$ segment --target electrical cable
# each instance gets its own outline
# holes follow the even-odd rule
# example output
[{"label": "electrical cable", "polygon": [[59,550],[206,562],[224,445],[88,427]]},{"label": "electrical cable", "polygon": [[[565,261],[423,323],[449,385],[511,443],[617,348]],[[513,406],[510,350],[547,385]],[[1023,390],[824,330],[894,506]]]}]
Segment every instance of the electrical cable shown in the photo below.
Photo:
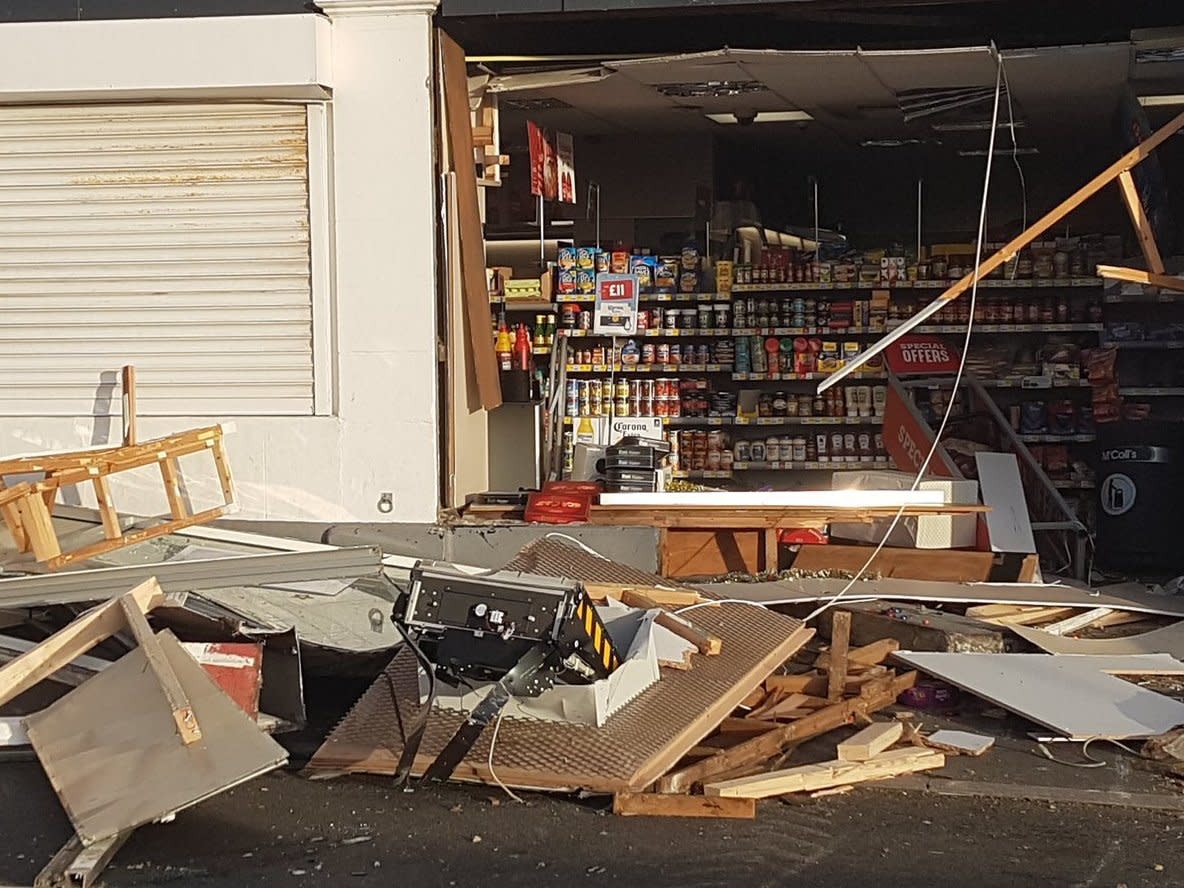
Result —
[{"label": "electrical cable", "polygon": [[493,761],[495,748],[502,719],[505,713],[505,707],[498,714],[492,733],[487,761],[488,768],[491,776],[494,781],[511,799],[520,804],[525,804],[524,800],[503,783],[496,773]]},{"label": "electrical cable", "polygon": [[610,561],[610,559],[590,547],[576,538],[560,532],[551,532],[544,535],[543,539],[560,539],[565,540],[575,545],[587,553],[601,560]]},{"label": "electrical cable", "polygon": [[[973,328],[986,219],[1002,85],[1003,70],[1001,58],[996,50],[997,70],[995,94],[979,219],[974,270],[969,296],[970,302],[966,330],[962,352],[950,397],[940,425],[934,436],[933,442],[910,487],[910,493],[916,491],[937,451],[958,397],[970,347]],[[842,590],[813,611],[802,621],[807,623],[844,598],[866,573],[897,527],[907,507],[903,503],[893,518],[879,543],[862,566]]]},{"label": "electrical cable", "polygon": [[1089,754],[1089,744],[1099,741],[1107,742],[1119,748],[1133,756],[1138,757],[1138,753],[1119,741],[1104,737],[1096,736],[1085,739],[1081,751],[1082,755],[1089,762],[1072,762],[1061,759],[1055,757],[1043,742],[1038,742],[1037,747],[1046,758],[1055,763],[1071,767],[1091,769],[1105,767],[1108,763]]},{"label": "electrical cable", "polygon": [[[396,786],[403,785],[408,779],[436,697],[437,683],[434,666],[430,660],[422,650],[398,622],[392,620],[397,631],[404,639],[428,677],[429,683],[428,695],[410,729],[403,732],[403,749],[393,777]],[[392,705],[396,713],[400,713],[397,695],[393,680],[385,669]]]},{"label": "electrical cable", "polygon": [[[1012,159],[1018,174],[1021,189],[1022,211],[1022,218],[1021,231],[1027,229],[1028,206],[1026,180],[1019,158],[1018,145],[1016,135],[1016,127],[1011,92],[1003,59],[1000,53],[998,59],[999,68],[1002,73],[1003,87],[1006,94],[1009,122],[1008,126],[1012,143]],[[1013,266],[1012,274],[1013,280],[1018,266]]]}]

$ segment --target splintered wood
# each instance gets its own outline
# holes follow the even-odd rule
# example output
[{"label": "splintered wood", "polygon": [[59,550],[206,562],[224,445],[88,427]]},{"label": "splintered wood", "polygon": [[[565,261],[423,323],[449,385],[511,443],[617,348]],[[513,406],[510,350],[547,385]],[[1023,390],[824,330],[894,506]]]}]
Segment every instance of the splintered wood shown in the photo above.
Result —
[{"label": "splintered wood", "polygon": [[[53,569],[221,517],[234,509],[235,497],[221,426],[191,430],[140,444],[71,452],[52,453],[0,460],[0,514],[17,548]],[[135,530],[124,530],[111,495],[108,479],[120,472],[157,465],[169,509],[169,517],[161,523]],[[92,486],[103,528],[104,540],[64,552],[52,520],[54,503],[61,488],[87,484]],[[210,452],[223,504],[193,513],[183,493],[178,461],[182,456]],[[40,481],[25,481],[5,487],[6,477],[22,477],[41,474]]]},{"label": "splintered wood", "polygon": [[634,816],[638,815],[749,819],[755,819],[755,800],[744,798],[711,798],[704,796],[686,796],[649,793],[615,793],[613,804],[613,813],[625,816]]},{"label": "splintered wood", "polygon": [[[829,647],[808,656],[804,649],[796,655],[793,662],[811,664],[806,672],[770,675],[761,688],[744,698],[739,708],[685,756],[682,762],[655,783],[656,793],[618,795],[614,800],[614,813],[709,817],[749,816],[746,809],[714,808],[708,802],[754,802],[758,799],[795,794],[805,799],[849,791],[854,784],[940,767],[946,762],[942,752],[912,738],[900,721],[871,722],[873,714],[894,704],[901,693],[915,685],[916,672],[899,674],[884,663],[900,646],[894,639],[882,639],[857,647],[849,646],[849,614],[836,614]],[[799,745],[852,725],[864,727],[838,735],[832,761],[786,767],[786,761]]]},{"label": "splintered wood", "polygon": [[756,776],[711,783],[704,786],[705,795],[732,798],[760,799],[796,792],[808,792],[847,785],[870,780],[884,779],[918,771],[942,767],[946,763],[943,754],[934,750],[906,748],[883,752],[867,760],[855,761],[838,760],[806,765]]}]

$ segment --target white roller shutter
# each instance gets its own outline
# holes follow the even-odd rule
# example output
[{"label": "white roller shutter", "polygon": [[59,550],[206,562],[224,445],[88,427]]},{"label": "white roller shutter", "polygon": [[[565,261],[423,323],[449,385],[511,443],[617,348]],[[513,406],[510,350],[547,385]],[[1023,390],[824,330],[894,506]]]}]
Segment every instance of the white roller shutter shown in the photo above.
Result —
[{"label": "white roller shutter", "polygon": [[139,412],[145,415],[288,415],[313,413],[312,299],[310,281],[308,123],[301,105],[139,105],[0,108],[0,415],[85,415],[119,411],[119,398],[112,388],[122,364],[136,365]]}]

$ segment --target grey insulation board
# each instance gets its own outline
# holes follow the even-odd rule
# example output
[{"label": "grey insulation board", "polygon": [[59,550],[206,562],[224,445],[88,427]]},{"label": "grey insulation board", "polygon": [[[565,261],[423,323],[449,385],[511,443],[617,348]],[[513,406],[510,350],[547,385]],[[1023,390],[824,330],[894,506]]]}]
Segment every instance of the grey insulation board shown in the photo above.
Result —
[{"label": "grey insulation board", "polygon": [[1077,638],[1058,636],[1040,629],[1020,626],[1009,626],[1010,630],[1045,651],[1055,654],[1100,655],[1120,656],[1125,655],[1163,653],[1184,660],[1184,622],[1174,624],[1136,635],[1113,638]]},{"label": "grey insulation board", "polygon": [[1184,704],[1110,674],[1184,674],[1184,663],[1165,655],[1109,657],[1033,654],[1000,654],[897,652],[892,657],[1071,739],[1084,741],[1091,738],[1132,739],[1156,736],[1184,724]]},{"label": "grey insulation board", "polygon": [[162,649],[194,709],[202,738],[188,746],[181,741],[168,701],[141,648],[137,648],[47,708],[25,719],[29,739],[82,842],[88,844],[165,817],[284,764],[287,752],[268,736],[221,690],[169,631],[157,634]]},{"label": "grey insulation board", "polygon": [[[1184,618],[1184,596],[1155,595],[1129,584],[1097,590],[1084,589],[1066,584],[953,583],[886,578],[858,581],[842,600],[894,600],[941,603],[990,604],[1010,604],[1030,606],[1063,606],[1090,609],[1104,606],[1119,610]],[[718,598],[743,600],[767,605],[817,602],[837,596],[848,584],[842,579],[794,578],[760,583],[721,583],[696,586],[699,590]]]}]

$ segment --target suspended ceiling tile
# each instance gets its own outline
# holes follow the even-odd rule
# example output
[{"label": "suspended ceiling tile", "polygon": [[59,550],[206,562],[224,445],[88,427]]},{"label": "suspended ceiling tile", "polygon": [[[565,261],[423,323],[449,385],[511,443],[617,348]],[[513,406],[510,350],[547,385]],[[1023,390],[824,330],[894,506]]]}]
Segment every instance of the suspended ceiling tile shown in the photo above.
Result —
[{"label": "suspended ceiling tile", "polygon": [[880,83],[855,51],[838,53],[818,53],[812,52],[765,54],[750,53],[743,59],[744,67],[769,86],[772,91],[793,106],[808,111],[816,118],[828,113],[843,112],[843,116],[850,116],[856,109],[883,106],[894,111],[894,117],[899,118],[894,94]]},{"label": "suspended ceiling tile", "polygon": [[860,57],[878,80],[895,93],[916,89],[983,86],[994,87],[996,74],[996,63],[989,47],[969,47],[944,49],[860,52]]},{"label": "suspended ceiling tile", "polygon": [[[1113,113],[1116,103],[1125,89],[1130,68],[1130,44],[1120,44],[1058,47],[1054,49],[1018,50],[1003,53],[1004,67],[1012,95],[1029,110],[1042,109],[1071,111],[1076,115],[1092,112],[1107,116]],[[1079,102],[1089,103],[1080,107]]]}]

